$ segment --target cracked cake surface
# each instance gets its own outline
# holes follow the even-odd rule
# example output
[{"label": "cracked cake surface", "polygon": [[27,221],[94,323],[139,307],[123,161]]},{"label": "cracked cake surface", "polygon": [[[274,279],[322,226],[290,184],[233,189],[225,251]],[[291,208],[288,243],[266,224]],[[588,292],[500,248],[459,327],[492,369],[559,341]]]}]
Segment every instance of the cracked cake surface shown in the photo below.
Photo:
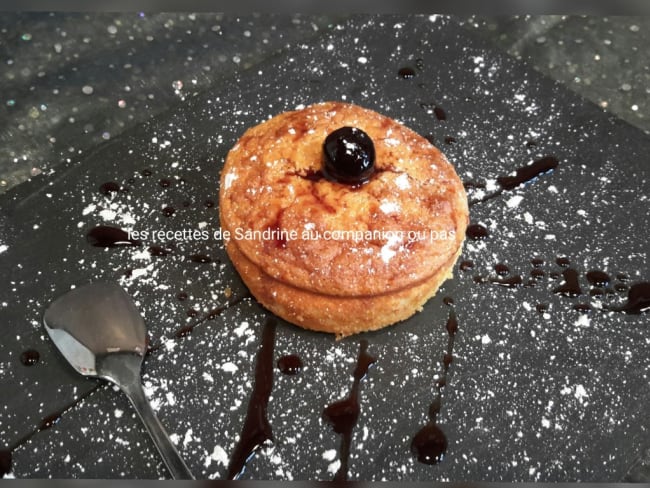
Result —
[{"label": "cracked cake surface", "polygon": [[[331,316],[326,322],[334,324],[335,317],[358,323],[351,332],[379,328],[365,312],[360,321],[349,318],[344,309],[356,301],[363,309],[382,297],[389,302],[399,294],[399,302],[390,305],[410,312],[388,313],[392,322],[380,321],[383,326],[412,315],[449,275],[462,245],[468,220],[467,200],[463,186],[453,167],[439,150],[424,138],[389,117],[355,105],[338,102],[326,102],[278,115],[246,131],[229,153],[221,176],[220,213],[222,229],[231,233],[225,247],[242,278],[261,303],[288,320],[308,328],[330,329],[297,317],[296,307],[313,306],[318,298]],[[323,142],[330,133],[344,126],[360,128],[373,140],[375,151],[375,172],[366,182],[354,185],[337,181],[323,172]],[[294,312],[289,314],[276,304],[285,301]],[[410,300],[408,293],[420,289]],[[300,301],[286,295],[301,295]]]}]

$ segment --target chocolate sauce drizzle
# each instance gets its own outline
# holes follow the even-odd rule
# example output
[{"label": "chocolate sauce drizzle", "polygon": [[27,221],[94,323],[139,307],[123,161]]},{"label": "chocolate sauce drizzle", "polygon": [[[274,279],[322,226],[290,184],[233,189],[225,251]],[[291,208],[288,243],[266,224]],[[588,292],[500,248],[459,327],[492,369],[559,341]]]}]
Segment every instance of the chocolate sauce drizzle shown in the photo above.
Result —
[{"label": "chocolate sauce drizzle", "polygon": [[227,476],[229,480],[239,479],[243,473],[248,462],[266,441],[274,441],[271,427],[267,417],[267,409],[273,384],[273,355],[277,322],[274,317],[269,317],[266,321],[262,333],[262,340],[256,357],[255,368],[255,376],[252,394],[249,401],[247,413],[239,441],[230,459]]},{"label": "chocolate sauce drizzle", "polygon": [[348,473],[348,464],[353,430],[356,425],[360,412],[360,402],[359,398],[360,382],[366,375],[371,365],[376,362],[377,359],[367,353],[368,344],[367,340],[361,340],[357,363],[353,375],[354,380],[348,397],[328,405],[323,412],[323,420],[330,425],[336,433],[341,435],[341,440],[339,452],[339,456],[341,464],[333,479],[335,481],[347,481]]},{"label": "chocolate sauce drizzle", "polygon": [[[517,169],[514,176],[499,176],[496,180],[500,188],[484,197],[468,201],[470,206],[490,200],[502,194],[507,191],[510,191],[522,185],[532,182],[542,175],[553,171],[558,167],[559,163],[558,159],[552,156],[545,156],[529,165],[523,166]],[[465,188],[470,188],[474,187],[481,188],[485,186],[473,181],[468,181],[464,183]]]},{"label": "chocolate sauce drizzle", "polygon": [[446,329],[448,334],[448,342],[446,351],[443,356],[442,361],[442,370],[435,385],[435,395],[434,399],[430,405],[428,413],[429,417],[429,421],[414,435],[411,445],[411,451],[420,463],[432,465],[441,462],[444,458],[448,445],[447,436],[437,424],[437,415],[441,412],[442,398],[442,389],[446,386],[449,368],[453,360],[453,352],[455,337],[458,330],[458,322],[454,309],[451,307],[446,325]]},{"label": "chocolate sauce drizzle", "polygon": [[[640,314],[650,311],[650,282],[640,282],[629,286],[621,280],[611,288],[606,287],[610,284],[611,279],[609,275],[602,270],[592,269],[585,273],[585,277],[591,288],[588,295],[594,297],[604,297],[608,295],[614,295],[618,292],[623,293],[627,292],[627,301],[621,305],[611,305],[605,304],[598,308],[587,302],[573,303],[572,309],[582,313],[588,313],[595,310],[606,312],[620,312],[628,314]],[[473,281],[478,284],[490,283],[509,288],[526,287],[535,287],[540,285],[546,273],[542,268],[544,260],[536,256],[530,260],[532,267],[530,274],[532,279],[525,282],[521,275],[509,275],[510,270],[502,264],[495,265],[496,277],[487,277],[479,274],[473,275]],[[572,298],[586,295],[580,283],[580,272],[570,265],[570,259],[562,256],[555,259],[556,265],[562,268],[562,272],[554,271],[549,272],[550,278],[556,279],[562,276],[564,282],[552,289],[552,293]],[[460,270],[467,271],[473,269],[473,263],[469,261],[460,262]],[[537,304],[537,312],[542,313],[548,310],[548,304]],[[622,276],[626,282],[629,278],[624,274],[620,273],[616,276]]]}]

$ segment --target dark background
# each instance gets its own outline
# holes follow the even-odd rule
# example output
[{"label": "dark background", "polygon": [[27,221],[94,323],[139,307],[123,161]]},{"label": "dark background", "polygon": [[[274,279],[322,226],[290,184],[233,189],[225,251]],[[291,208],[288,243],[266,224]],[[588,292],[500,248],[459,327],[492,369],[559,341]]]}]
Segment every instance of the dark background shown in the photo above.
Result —
[{"label": "dark background", "polygon": [[[221,81],[252,67],[276,53],[323,33],[347,17],[342,15],[253,15],[239,16],[204,13],[4,13],[0,16],[0,193],[41,172],[47,173],[63,161],[74,163],[92,148],[115,137],[127,129],[176,105],[195,92],[217,90]],[[466,28],[476,32],[495,46],[518,58],[646,132],[650,131],[648,114],[650,87],[650,17],[553,16],[465,17],[460,19]]]}]

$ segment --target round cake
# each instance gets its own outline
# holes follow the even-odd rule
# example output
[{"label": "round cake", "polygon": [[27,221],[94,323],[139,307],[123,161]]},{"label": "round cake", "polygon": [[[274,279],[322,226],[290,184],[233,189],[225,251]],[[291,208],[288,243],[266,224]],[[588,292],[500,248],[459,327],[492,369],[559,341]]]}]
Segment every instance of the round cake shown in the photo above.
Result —
[{"label": "round cake", "polygon": [[355,105],[337,102],[326,102],[283,113],[247,130],[228,154],[220,181],[220,220],[227,253],[253,296],[266,308],[289,322],[308,329],[333,333],[340,337],[381,328],[410,317],[425,303],[452,274],[452,269],[461,251],[468,220],[467,198],[461,180],[443,154],[427,140],[389,117]]}]

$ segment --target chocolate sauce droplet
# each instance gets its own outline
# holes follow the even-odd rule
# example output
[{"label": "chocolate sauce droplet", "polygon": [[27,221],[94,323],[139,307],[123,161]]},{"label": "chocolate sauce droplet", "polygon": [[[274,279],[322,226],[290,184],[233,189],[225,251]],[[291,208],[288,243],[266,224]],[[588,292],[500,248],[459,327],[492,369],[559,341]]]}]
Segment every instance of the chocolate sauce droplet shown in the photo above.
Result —
[{"label": "chocolate sauce droplet", "polygon": [[2,449],[0,452],[0,479],[11,472],[12,464],[12,454],[11,450],[6,449]]},{"label": "chocolate sauce droplet", "polygon": [[147,251],[153,256],[162,257],[172,254],[172,250],[158,245],[153,245],[148,247]]},{"label": "chocolate sauce droplet", "polygon": [[187,300],[188,296],[189,295],[185,292],[179,292],[176,296],[176,297],[179,301],[183,301]]},{"label": "chocolate sauce droplet", "polygon": [[414,77],[416,73],[414,69],[408,66],[406,66],[399,69],[398,74],[401,78],[406,79],[410,79]]},{"label": "chocolate sauce droplet", "polygon": [[368,341],[362,340],[360,344],[359,354],[357,360],[357,364],[353,376],[353,384],[349,396],[345,399],[333,403],[327,406],[323,413],[323,420],[333,427],[334,432],[342,435],[339,456],[341,464],[337,472],[334,477],[334,481],[346,481],[348,474],[348,463],[352,436],[352,432],[357,422],[360,411],[359,390],[361,381],[366,375],[370,366],[377,360],[367,353]]},{"label": "chocolate sauce droplet", "polygon": [[563,270],[562,274],[564,279],[564,283],[553,290],[553,293],[566,295],[572,297],[578,296],[582,294],[578,279],[578,274],[576,270],[571,268]]},{"label": "chocolate sauce droplet", "polygon": [[549,305],[546,303],[538,303],[536,306],[536,308],[537,312],[541,314],[549,310]]},{"label": "chocolate sauce droplet", "polygon": [[195,326],[195,324],[188,324],[176,330],[175,335],[176,338],[180,338],[190,335],[193,330]]},{"label": "chocolate sauce droplet", "polygon": [[277,362],[277,366],[280,371],[284,374],[289,375],[295,375],[299,373],[302,369],[303,365],[302,361],[299,356],[293,354],[289,355],[285,355],[279,358]]},{"label": "chocolate sauce droplet", "polygon": [[272,316],[266,320],[262,333],[262,340],[256,356],[253,389],[249,400],[247,412],[240,438],[231,456],[228,467],[227,480],[237,479],[243,474],[246,464],[266,441],[273,441],[272,429],[267,416],[267,411],[269,400],[273,385],[273,356],[277,321]]},{"label": "chocolate sauce droplet", "polygon": [[114,182],[106,182],[99,186],[99,192],[105,195],[108,195],[112,193],[117,192],[120,190],[120,186],[118,183]]},{"label": "chocolate sauce droplet", "polygon": [[457,139],[454,137],[450,136],[446,136],[444,139],[444,143],[449,145],[453,144],[457,142]]},{"label": "chocolate sauce droplet", "polygon": [[204,206],[208,208],[213,208],[215,206],[215,202],[212,200],[209,199],[204,201]]},{"label": "chocolate sauce droplet", "polygon": [[187,316],[192,318],[197,316],[199,313],[197,310],[193,309],[188,309],[186,312],[186,314]]},{"label": "chocolate sauce droplet", "polygon": [[586,273],[586,277],[589,283],[594,286],[600,287],[604,287],[608,286],[610,282],[610,278],[608,274],[602,271],[598,270],[591,270]]},{"label": "chocolate sauce droplet", "polygon": [[175,208],[174,208],[170,206],[166,206],[168,207],[164,207],[162,210],[163,215],[167,217],[171,217],[176,211]]},{"label": "chocolate sauce droplet", "polygon": [[124,246],[137,246],[141,245],[140,241],[132,239],[130,239],[127,232],[119,228],[105,225],[100,225],[88,231],[86,236],[87,242],[94,247],[101,247],[108,248]]},{"label": "chocolate sauce droplet", "polygon": [[446,296],[444,297],[443,298],[443,303],[446,305],[453,305],[454,303],[454,301],[452,297]]},{"label": "chocolate sauce droplet", "polygon": [[542,266],[544,264],[544,260],[540,258],[532,258],[530,262],[534,268],[538,268]]},{"label": "chocolate sauce droplet", "polygon": [[189,256],[188,257],[189,260],[195,263],[210,263],[212,262],[212,258],[204,254],[193,254]]},{"label": "chocolate sauce droplet", "polygon": [[459,268],[462,271],[467,271],[473,269],[474,265],[473,261],[469,260],[465,260],[460,263]]},{"label": "chocolate sauce droplet", "polygon": [[475,240],[483,240],[489,236],[489,232],[488,232],[487,228],[480,224],[470,224],[466,230],[466,234],[470,239]]},{"label": "chocolate sauce droplet", "polygon": [[159,185],[164,188],[168,188],[171,184],[171,181],[168,179],[160,179],[159,181]]},{"label": "chocolate sauce droplet", "polygon": [[567,268],[570,266],[570,260],[566,257],[558,257],[556,260],[556,264],[560,266],[560,267]]},{"label": "chocolate sauce droplet", "polygon": [[629,276],[627,274],[623,273],[619,273],[616,275],[616,279],[622,282],[626,282],[629,280]]},{"label": "chocolate sauce droplet", "polygon": [[[446,325],[446,329],[448,333],[451,338],[455,337],[458,330],[458,321],[455,313],[453,309],[450,312]],[[451,351],[448,352],[451,354]]]},{"label": "chocolate sauce droplet", "polygon": [[142,176],[150,176],[152,175],[152,171],[151,170],[147,168],[142,170],[141,173]]},{"label": "chocolate sauce droplet", "polygon": [[644,313],[650,310],[650,282],[641,282],[631,286],[628,292],[627,302],[620,307],[610,308],[610,310],[624,312],[630,314],[639,314]]},{"label": "chocolate sauce droplet", "polygon": [[591,311],[592,309],[591,305],[587,303],[578,303],[573,306],[573,309],[579,312],[583,313],[587,313]]},{"label": "chocolate sauce droplet", "polygon": [[589,293],[591,296],[600,297],[605,295],[605,291],[601,288],[593,288]]},{"label": "chocolate sauce droplet", "polygon": [[434,113],[437,119],[441,121],[446,120],[447,118],[446,112],[441,107],[437,106],[435,106],[434,109]]},{"label": "chocolate sauce droplet", "polygon": [[508,288],[515,288],[519,287],[523,285],[523,279],[519,274],[514,276],[505,278],[490,278],[490,282],[497,285]]},{"label": "chocolate sauce droplet", "polygon": [[503,263],[499,263],[494,266],[494,268],[496,273],[500,276],[505,276],[509,274],[510,270],[508,266]]},{"label": "chocolate sauce droplet", "polygon": [[30,349],[25,351],[21,354],[20,359],[21,363],[26,366],[32,366],[39,362],[40,356],[39,352],[33,349]]},{"label": "chocolate sauce droplet", "polygon": [[619,292],[624,292],[628,290],[628,286],[626,284],[622,283],[617,283],[614,285],[614,289]]},{"label": "chocolate sauce droplet", "polygon": [[50,428],[59,422],[61,418],[62,412],[58,411],[44,418],[40,423],[38,429],[41,430],[45,430]]},{"label": "chocolate sauce droplet", "polygon": [[448,446],[448,442],[445,433],[434,423],[429,421],[421,430],[417,432],[412,441],[411,448],[413,453],[419,462],[430,465],[437,464],[443,460]]},{"label": "chocolate sauce droplet", "polygon": [[538,279],[544,277],[546,273],[542,270],[540,269],[532,269],[530,272],[530,274],[533,278]]}]

